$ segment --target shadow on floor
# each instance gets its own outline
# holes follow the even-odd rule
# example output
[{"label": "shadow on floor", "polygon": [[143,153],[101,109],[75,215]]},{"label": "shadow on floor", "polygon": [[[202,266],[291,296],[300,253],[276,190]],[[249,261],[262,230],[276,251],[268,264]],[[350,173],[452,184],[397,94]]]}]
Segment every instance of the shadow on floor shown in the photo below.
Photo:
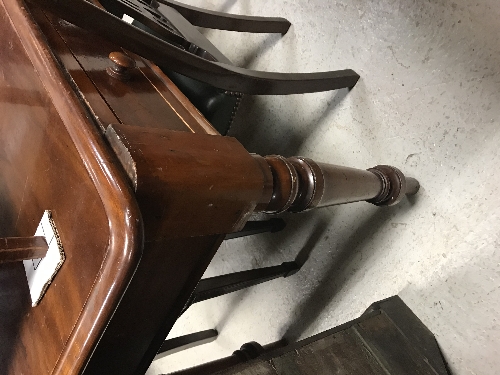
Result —
[{"label": "shadow on floor", "polygon": [[[317,288],[297,305],[291,315],[295,318],[289,325],[282,328],[282,337],[291,342],[297,341],[319,317],[335,297],[356,273],[356,269],[360,268],[374,256],[376,252],[383,251],[383,249],[377,249],[367,246],[370,240],[400,212],[410,210],[413,204],[408,201],[401,204],[400,209],[383,207],[374,211],[371,215],[366,217],[361,221],[357,223],[357,229],[342,242],[338,246],[337,250],[331,258],[330,263],[324,266],[323,276],[320,280]],[[356,267],[354,270],[353,263],[356,258]],[[340,239],[343,233],[338,233]]]},{"label": "shadow on floor", "polygon": [[[311,253],[318,243],[324,236],[332,220],[325,217],[321,217],[315,224],[314,228],[295,258],[285,259],[283,261],[290,261],[295,260],[301,267],[305,264]],[[281,243],[285,240],[286,236],[297,231],[304,231],[300,229],[305,224],[304,218],[305,215],[295,215],[298,220],[287,221],[287,227],[281,232],[268,235],[273,237],[266,246],[270,250],[265,252],[266,256],[260,260],[259,264],[254,266],[254,268],[271,266],[267,264],[270,257],[281,247]],[[217,330],[222,331],[232,314],[251,290],[245,289],[234,295],[227,305],[225,312],[217,325]],[[257,288],[260,286],[254,286]]]},{"label": "shadow on floor", "polygon": [[[267,101],[263,98],[256,96],[245,96],[243,100],[234,123],[230,130],[228,135],[237,138],[247,150],[263,155],[274,154],[279,154],[285,156],[295,156],[309,136],[342,102],[349,92],[349,89],[340,89],[332,92],[330,97],[323,111],[317,113],[314,119],[307,124],[301,123],[294,123],[300,120],[295,119],[291,120],[283,118],[276,120],[276,116],[271,113]],[[273,138],[269,137],[269,128],[279,129],[280,133]],[[298,101],[301,95],[297,95]],[[272,122],[268,119],[273,118]]]},{"label": "shadow on floor", "polygon": [[252,64],[258,59],[258,57],[262,55],[273,47],[281,40],[282,36],[279,34],[271,34],[266,37],[256,49],[247,52],[238,65],[239,66],[244,68],[251,69]]}]

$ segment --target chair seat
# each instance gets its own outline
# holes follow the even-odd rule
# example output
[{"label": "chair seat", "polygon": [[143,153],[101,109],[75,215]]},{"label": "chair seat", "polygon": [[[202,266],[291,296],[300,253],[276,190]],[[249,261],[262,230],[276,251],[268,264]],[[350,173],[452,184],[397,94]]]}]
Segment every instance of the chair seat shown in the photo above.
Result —
[{"label": "chair seat", "polygon": [[173,71],[160,67],[165,74],[169,77],[191,102],[204,116],[220,134],[225,135],[227,134],[233,122],[243,95],[239,93],[222,90],[211,85],[182,75]]}]

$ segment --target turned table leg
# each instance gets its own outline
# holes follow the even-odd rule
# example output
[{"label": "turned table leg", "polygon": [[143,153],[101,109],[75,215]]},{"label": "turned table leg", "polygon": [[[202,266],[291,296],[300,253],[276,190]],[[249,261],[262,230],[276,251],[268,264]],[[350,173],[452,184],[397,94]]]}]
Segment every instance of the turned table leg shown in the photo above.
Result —
[{"label": "turned table leg", "polygon": [[405,195],[415,195],[419,189],[419,183],[415,178],[407,177],[397,168],[385,165],[379,165],[367,170],[363,170],[323,163],[319,163],[307,158],[301,157],[286,158],[275,155],[263,157],[254,155],[266,175],[266,179],[273,182],[268,184],[268,191],[263,194],[264,200],[256,209],[276,214],[285,211],[299,212],[314,208],[341,204],[359,201],[366,201],[379,206],[390,206],[399,203]]}]

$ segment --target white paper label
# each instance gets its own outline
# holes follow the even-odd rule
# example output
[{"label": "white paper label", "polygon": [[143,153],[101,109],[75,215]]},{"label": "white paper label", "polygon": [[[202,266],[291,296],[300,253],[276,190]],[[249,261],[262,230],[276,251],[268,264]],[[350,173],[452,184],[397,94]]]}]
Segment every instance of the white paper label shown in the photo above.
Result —
[{"label": "white paper label", "polygon": [[64,252],[54,223],[52,219],[50,211],[45,211],[34,236],[44,236],[48,245],[48,250],[44,258],[28,260],[23,261],[30,291],[32,302],[32,306],[36,306],[40,301],[65,259]]}]

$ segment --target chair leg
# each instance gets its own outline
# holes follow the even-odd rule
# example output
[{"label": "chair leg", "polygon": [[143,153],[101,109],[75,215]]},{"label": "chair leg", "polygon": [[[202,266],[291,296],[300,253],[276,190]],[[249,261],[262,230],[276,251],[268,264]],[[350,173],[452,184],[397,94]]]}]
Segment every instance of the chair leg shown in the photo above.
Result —
[{"label": "chair leg", "polygon": [[218,331],[214,329],[211,329],[190,334],[166,340],[164,342],[158,351],[156,359],[184,350],[201,345],[214,341],[218,335]]},{"label": "chair leg", "polygon": [[181,314],[186,311],[189,306],[195,303],[207,300],[246,288],[281,277],[287,277],[296,273],[301,267],[295,262],[285,262],[280,265],[233,273],[200,280],[196,288]]},{"label": "chair leg", "polygon": [[261,33],[277,33],[286,34],[292,24],[287,20],[280,17],[259,17],[235,15],[214,11],[204,9],[180,3],[173,0],[158,0],[158,2],[174,8],[185,18],[192,24],[196,26],[215,29],[244,32]]},{"label": "chair leg", "polygon": [[282,230],[285,228],[286,224],[284,220],[280,218],[274,218],[269,220],[263,221],[251,221],[247,222],[242,230],[238,232],[230,233],[226,235],[225,240],[231,239],[248,236],[261,233],[268,232],[274,233]]},{"label": "chair leg", "polygon": [[241,348],[233,352],[231,356],[220,359],[176,372],[175,375],[199,375],[216,374],[233,366],[255,359],[268,352],[284,347],[288,344],[286,340],[282,340],[265,345],[261,345],[256,342],[248,342],[241,346]]}]

